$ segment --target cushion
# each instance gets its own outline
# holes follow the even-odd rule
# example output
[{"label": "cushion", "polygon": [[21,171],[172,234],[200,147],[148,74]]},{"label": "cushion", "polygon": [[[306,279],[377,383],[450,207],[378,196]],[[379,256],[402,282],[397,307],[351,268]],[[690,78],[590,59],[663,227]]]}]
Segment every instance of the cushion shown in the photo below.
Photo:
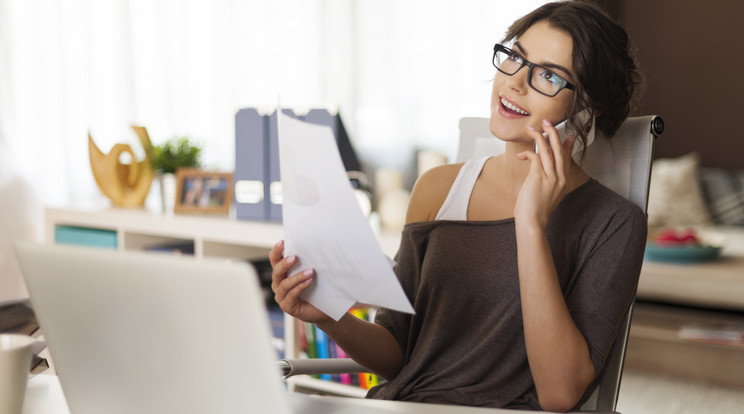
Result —
[{"label": "cushion", "polygon": [[699,168],[699,155],[693,152],[677,158],[667,159],[658,159],[653,162],[649,196],[648,215],[649,226],[680,226],[713,224],[704,201],[698,178]]},{"label": "cushion", "polygon": [[744,170],[738,171],[714,168],[704,168],[700,170],[700,179],[703,195],[713,220],[716,224],[733,225],[744,225]]}]

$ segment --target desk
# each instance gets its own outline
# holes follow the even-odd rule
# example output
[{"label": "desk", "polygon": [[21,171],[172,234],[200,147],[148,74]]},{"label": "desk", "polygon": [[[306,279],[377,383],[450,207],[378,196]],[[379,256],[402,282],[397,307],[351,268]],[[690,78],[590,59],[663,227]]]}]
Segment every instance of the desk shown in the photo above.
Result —
[{"label": "desk", "polygon": [[[291,405],[293,414],[332,414],[336,413],[371,414],[393,414],[397,413],[422,414],[510,414],[516,412],[511,410],[427,404],[392,401],[372,400],[338,397],[321,397],[295,393],[287,393]],[[36,376],[29,381],[24,407],[23,414],[70,414],[57,376],[41,374]],[[246,413],[250,412],[250,407],[246,407]],[[518,411],[523,414],[531,411]]]}]

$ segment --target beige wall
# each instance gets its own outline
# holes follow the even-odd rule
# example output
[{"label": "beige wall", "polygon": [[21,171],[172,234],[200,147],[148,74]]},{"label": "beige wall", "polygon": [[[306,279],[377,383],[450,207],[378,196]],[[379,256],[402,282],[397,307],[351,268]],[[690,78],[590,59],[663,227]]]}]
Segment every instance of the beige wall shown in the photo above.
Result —
[{"label": "beige wall", "polygon": [[646,81],[646,92],[640,112],[644,114],[659,114],[666,121],[666,131],[657,143],[656,157],[674,157],[694,151],[700,152],[702,165],[729,168],[744,169],[744,69],[744,6],[744,2],[736,0],[606,0],[598,2],[625,27],[639,50],[638,56]]}]

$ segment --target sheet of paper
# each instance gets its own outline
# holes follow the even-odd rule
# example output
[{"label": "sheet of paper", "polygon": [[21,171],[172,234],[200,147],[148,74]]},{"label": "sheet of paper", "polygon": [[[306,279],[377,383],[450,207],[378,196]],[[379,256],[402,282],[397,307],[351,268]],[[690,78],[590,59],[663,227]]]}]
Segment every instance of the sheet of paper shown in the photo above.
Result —
[{"label": "sheet of paper", "polygon": [[285,240],[285,255],[296,254],[300,260],[291,273],[312,267],[316,272],[315,283],[305,292],[304,299],[335,319],[339,319],[356,303],[378,306],[413,314],[413,309],[392,269],[390,260],[385,256],[354,195],[338,151],[331,128],[307,123],[292,118],[278,111],[279,152],[283,198],[283,224]]}]

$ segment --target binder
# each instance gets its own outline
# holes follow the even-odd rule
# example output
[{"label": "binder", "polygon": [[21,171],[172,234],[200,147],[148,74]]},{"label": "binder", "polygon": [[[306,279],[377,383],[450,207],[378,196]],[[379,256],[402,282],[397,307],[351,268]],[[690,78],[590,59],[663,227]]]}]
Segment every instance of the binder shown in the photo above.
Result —
[{"label": "binder", "polygon": [[337,131],[337,123],[335,117],[328,110],[324,109],[312,109],[304,116],[303,120],[306,122],[331,128],[335,138]]},{"label": "binder", "polygon": [[335,114],[331,114],[327,109],[311,109],[304,118],[305,122],[331,127],[335,138],[344,167],[346,171],[361,171],[360,163],[350,141],[339,112]]},{"label": "binder", "polygon": [[[270,115],[262,115],[254,108],[240,109],[236,114],[236,152],[234,192],[237,218],[243,220],[252,220],[282,222],[282,193],[279,160],[278,129],[276,111]],[[290,109],[282,109],[283,113],[293,118],[319,125],[330,127],[334,134],[342,161],[347,171],[361,171],[361,166],[344,127],[339,113],[333,114],[326,109],[313,109],[303,116],[299,116]]]},{"label": "binder", "polygon": [[236,132],[236,152],[234,193],[237,219],[246,220],[267,220],[269,211],[269,189],[266,185],[269,177],[269,150],[266,137],[268,120],[253,108],[240,109],[236,114],[235,124]]}]

